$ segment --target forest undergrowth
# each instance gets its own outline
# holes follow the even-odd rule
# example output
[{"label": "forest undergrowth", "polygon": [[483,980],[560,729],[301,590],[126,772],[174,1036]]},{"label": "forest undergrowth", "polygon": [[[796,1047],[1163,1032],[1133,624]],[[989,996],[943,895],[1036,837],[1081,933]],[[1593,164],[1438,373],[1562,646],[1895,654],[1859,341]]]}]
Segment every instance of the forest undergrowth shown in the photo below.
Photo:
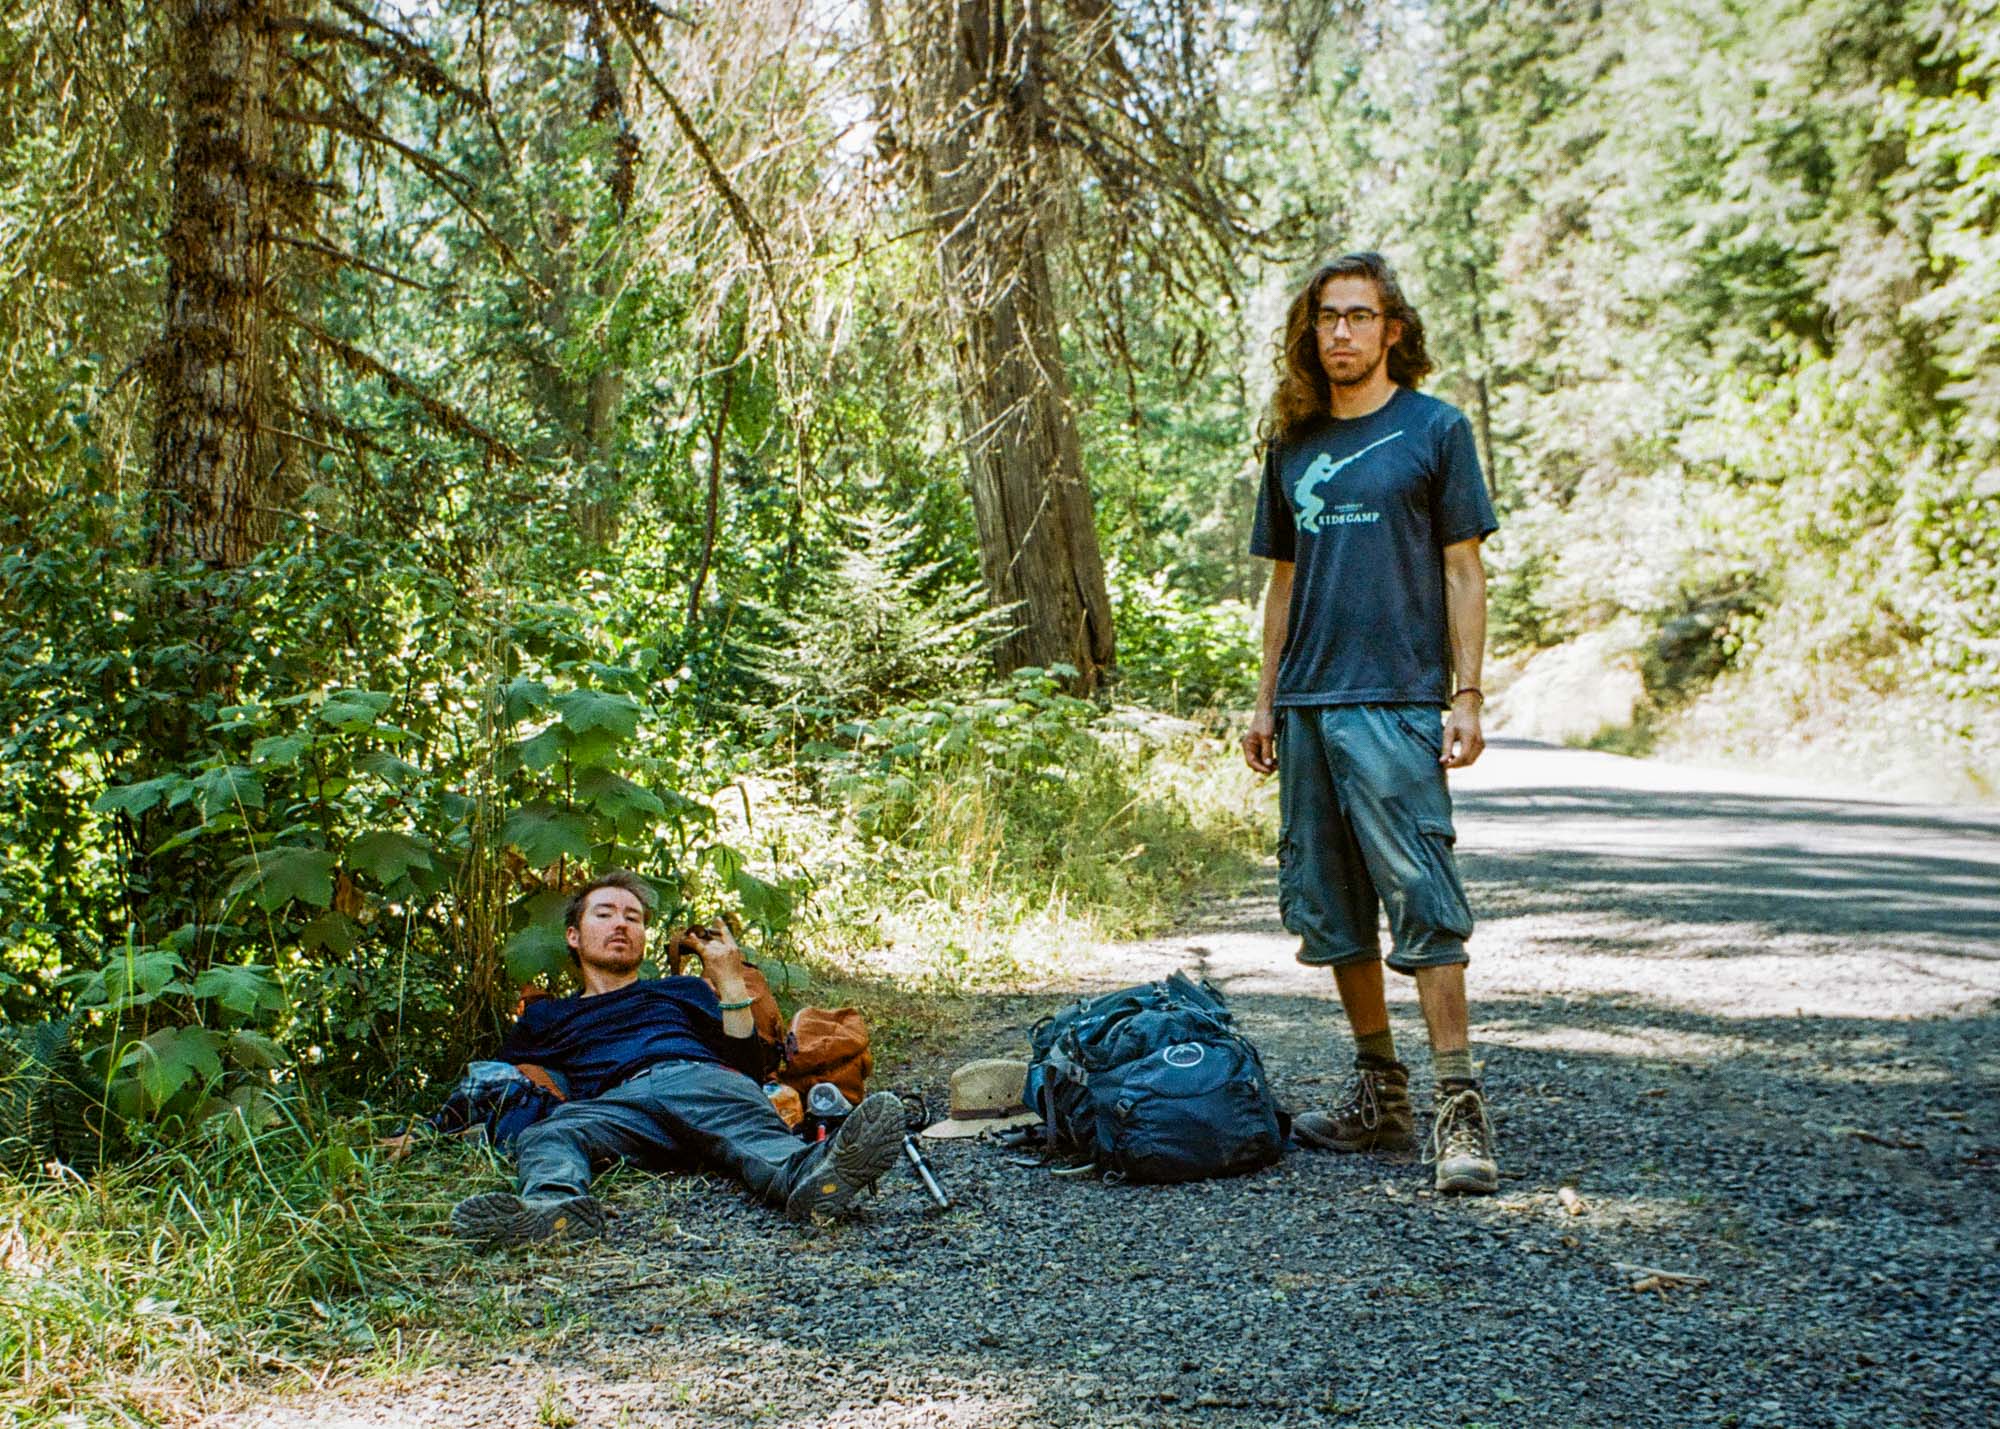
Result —
[{"label": "forest undergrowth", "polygon": [[[308,1075],[276,1085],[255,1122],[241,1114],[209,1117],[193,1134],[160,1135],[89,1179],[66,1170],[0,1181],[0,1414],[14,1424],[182,1423],[256,1388],[321,1387],[331,1379],[406,1372],[489,1345],[521,1348],[564,1329],[544,1313],[527,1260],[472,1256],[445,1234],[447,1211],[469,1184],[504,1184],[506,1160],[482,1145],[432,1137],[400,1162],[376,1146],[442,1093],[371,1100],[323,1094]],[[810,887],[790,936],[763,956],[785,1003],[861,1006],[885,1077],[917,1050],[944,1047],[965,994],[1044,985],[1097,940],[1141,936],[1167,925],[1191,898],[1249,876],[1266,852],[1273,807],[1221,741],[1197,724],[1129,709],[1105,713],[1046,690],[1039,732],[1002,741],[995,723],[1020,703],[1003,699],[895,712],[877,726],[904,767],[836,759],[746,781],[728,833]],[[635,1195],[648,1177],[613,1173],[607,1196]],[[1032,752],[1008,769],[995,768],[996,751]]]}]

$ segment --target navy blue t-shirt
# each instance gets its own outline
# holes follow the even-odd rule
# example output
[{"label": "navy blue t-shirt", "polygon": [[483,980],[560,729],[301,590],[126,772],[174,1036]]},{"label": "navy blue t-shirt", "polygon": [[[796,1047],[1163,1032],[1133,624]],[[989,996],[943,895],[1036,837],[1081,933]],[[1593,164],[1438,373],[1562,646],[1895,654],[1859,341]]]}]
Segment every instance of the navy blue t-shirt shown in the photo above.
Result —
[{"label": "navy blue t-shirt", "polygon": [[594,1097],[658,1063],[679,1060],[717,1063],[758,1075],[745,1064],[761,1047],[754,1036],[736,1040],[725,1035],[718,996],[706,981],[693,975],[639,980],[620,989],[595,995],[541,999],[527,1004],[497,1055],[498,1061],[540,1065],[564,1074],[571,1100]]},{"label": "navy blue t-shirt", "polygon": [[1451,671],[1441,549],[1497,529],[1470,426],[1463,414],[1447,403],[1399,386],[1387,404],[1354,420],[1330,418],[1268,449],[1250,548],[1252,555],[1296,563],[1287,631],[1274,699],[1279,706],[1373,703],[1448,704]]}]

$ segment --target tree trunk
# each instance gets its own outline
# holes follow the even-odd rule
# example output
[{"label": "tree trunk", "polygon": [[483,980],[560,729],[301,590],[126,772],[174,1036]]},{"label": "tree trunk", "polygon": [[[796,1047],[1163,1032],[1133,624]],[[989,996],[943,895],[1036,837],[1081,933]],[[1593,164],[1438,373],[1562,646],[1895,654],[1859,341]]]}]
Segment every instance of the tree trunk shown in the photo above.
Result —
[{"label": "tree trunk", "polygon": [[1498,500],[1498,477],[1493,443],[1489,378],[1492,367],[1491,353],[1485,335],[1482,311],[1484,298],[1477,265],[1467,263],[1465,267],[1468,283],[1469,310],[1474,350],[1478,366],[1474,387],[1478,412],[1478,439],[1489,497]]},{"label": "tree trunk", "polygon": [[272,226],[270,97],[274,54],[269,0],[180,0],[172,59],[177,63],[171,209],[164,246],[167,263],[165,325],[154,360],[156,400],[152,486],[156,522],[151,553],[155,561],[196,560],[221,568],[244,564],[268,535],[270,519],[259,498],[274,473],[275,449],[262,423],[272,368],[266,351],[267,295]]},{"label": "tree trunk", "polygon": [[913,154],[938,237],[942,281],[953,328],[955,362],[966,434],[969,479],[988,597],[997,606],[1018,606],[1015,629],[997,650],[1002,670],[1067,663],[1079,671],[1078,686],[1087,692],[1115,658],[1111,613],[1063,358],[1047,253],[1053,220],[1045,194],[1053,166],[1037,160],[1037,24],[1031,4],[1010,16],[1009,0],[960,0],[923,21],[923,71],[931,122]]}]

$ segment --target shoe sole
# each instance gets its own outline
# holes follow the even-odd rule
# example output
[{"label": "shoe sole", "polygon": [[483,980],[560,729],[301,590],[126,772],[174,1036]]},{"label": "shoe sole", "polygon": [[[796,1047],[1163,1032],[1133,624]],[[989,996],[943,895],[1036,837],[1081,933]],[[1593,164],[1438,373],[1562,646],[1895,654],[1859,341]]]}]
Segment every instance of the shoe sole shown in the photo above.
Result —
[{"label": "shoe sole", "polygon": [[451,1213],[451,1228],[455,1236],[490,1248],[547,1242],[559,1239],[584,1239],[603,1235],[605,1213],[594,1197],[582,1195],[544,1203],[530,1203],[511,1193],[489,1193],[462,1200]]},{"label": "shoe sole", "polygon": [[896,1164],[902,1153],[905,1113],[902,1102],[892,1093],[882,1092],[866,1097],[841,1126],[829,1151],[813,1168],[811,1177],[793,1190],[786,1200],[785,1215],[796,1222],[842,1215],[856,1198]]},{"label": "shoe sole", "polygon": [[1442,1194],[1492,1194],[1497,1191],[1498,1174],[1496,1165],[1490,1161],[1468,1161],[1448,1165],[1440,1164],[1435,1177],[1435,1190]]},{"label": "shoe sole", "polygon": [[1414,1132],[1396,1133],[1376,1133],[1360,1138],[1345,1138],[1327,1134],[1317,1134],[1303,1128],[1296,1119],[1293,1126],[1294,1137],[1302,1144],[1313,1149],[1353,1153],[1377,1151],[1390,1152],[1407,1152],[1415,1146]]}]

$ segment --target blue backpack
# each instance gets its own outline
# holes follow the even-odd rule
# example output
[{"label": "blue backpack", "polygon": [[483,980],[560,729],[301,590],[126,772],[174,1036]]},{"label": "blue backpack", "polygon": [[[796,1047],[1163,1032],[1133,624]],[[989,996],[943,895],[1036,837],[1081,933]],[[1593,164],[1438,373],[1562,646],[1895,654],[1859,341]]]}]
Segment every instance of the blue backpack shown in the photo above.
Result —
[{"label": "blue backpack", "polygon": [[1220,993],[1177,972],[1168,979],[1079,1001],[1034,1025],[1025,1103],[1040,1114],[1047,1148],[1088,1158],[1113,1178],[1135,1182],[1179,1182],[1247,1172],[1275,1163],[1284,1149],[1288,1120],[1276,1104],[1256,1048],[1232,1028],[1232,1017]]}]

